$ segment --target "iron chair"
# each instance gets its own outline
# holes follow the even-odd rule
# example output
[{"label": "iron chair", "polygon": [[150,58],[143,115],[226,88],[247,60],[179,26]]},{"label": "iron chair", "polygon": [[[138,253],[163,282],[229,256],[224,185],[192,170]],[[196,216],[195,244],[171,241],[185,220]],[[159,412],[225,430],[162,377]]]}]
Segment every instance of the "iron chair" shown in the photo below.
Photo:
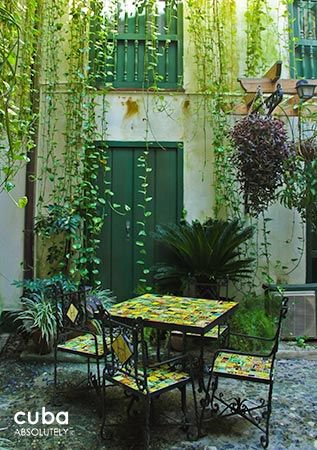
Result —
[{"label": "iron chair", "polygon": [[[227,276],[226,278],[217,280],[213,283],[197,283],[194,279],[189,289],[185,291],[185,295],[188,295],[192,297],[206,299],[224,301],[229,301],[229,295],[228,291],[229,287],[229,279]],[[203,336],[203,339],[200,335],[193,333],[189,333],[186,335],[192,339],[200,340],[202,347],[205,342],[219,342],[223,345],[226,345],[229,334],[229,323],[221,324],[214,327]],[[173,330],[170,334],[170,338],[173,338],[177,336],[182,337],[183,335],[182,331]],[[224,292],[221,292],[223,288]],[[224,293],[224,295],[220,294]]]},{"label": "iron chair", "polygon": [[[271,348],[270,353],[259,352],[250,353],[227,349],[220,349],[215,352],[206,389],[206,395],[202,402],[202,408],[199,421],[198,434],[201,435],[207,406],[210,406],[211,414],[215,413],[220,416],[225,417],[232,416],[237,414],[249,421],[264,433],[260,439],[261,444],[264,449],[269,445],[269,424],[272,408],[272,394],[274,378],[274,365],[278,349],[282,320],[286,317],[287,311],[287,304],[288,298],[282,298],[276,331],[273,338],[264,338],[233,333],[230,333],[230,337],[235,335],[239,338],[270,344]],[[250,407],[248,399],[241,399],[239,396],[227,399],[222,392],[217,392],[220,377],[235,379],[247,382],[253,382],[262,383],[268,386],[268,392],[267,399],[261,399]]]},{"label": "iron chair", "polygon": [[[57,332],[54,347],[54,392],[56,396],[57,378],[57,351],[72,353],[83,356],[87,358],[88,384],[91,384],[99,393],[101,389],[100,361],[104,356],[104,338],[103,334],[98,334],[89,327],[89,320],[94,318],[96,319],[101,318],[102,312],[99,305],[91,305],[86,298],[86,289],[81,289],[75,292],[63,293],[61,287],[56,287],[55,292]],[[97,374],[92,373],[90,366],[91,359],[96,360],[97,370]],[[100,327],[101,331],[104,328]]]},{"label": "iron chair", "polygon": [[105,358],[105,366],[103,372],[103,418],[101,428],[101,437],[106,440],[106,387],[116,385],[121,386],[126,394],[131,397],[128,407],[128,413],[136,399],[143,399],[145,407],[145,449],[149,448],[150,440],[150,410],[153,399],[164,393],[177,388],[181,393],[181,405],[183,416],[182,424],[188,432],[189,422],[187,417],[186,388],[187,384],[191,383],[193,391],[195,412],[195,423],[198,419],[196,398],[193,379],[190,374],[184,370],[186,356],[183,355],[149,366],[147,359],[147,349],[143,329],[143,322],[141,318],[132,321],[128,324],[114,320],[108,316],[104,321],[109,337],[108,352]]}]

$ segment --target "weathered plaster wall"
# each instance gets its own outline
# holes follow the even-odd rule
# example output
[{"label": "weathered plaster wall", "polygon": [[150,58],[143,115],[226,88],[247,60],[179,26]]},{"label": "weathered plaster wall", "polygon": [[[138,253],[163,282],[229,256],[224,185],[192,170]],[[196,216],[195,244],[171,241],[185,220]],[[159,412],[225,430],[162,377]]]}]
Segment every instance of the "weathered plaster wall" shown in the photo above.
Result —
[{"label": "weathered plaster wall", "polygon": [[[7,193],[3,192],[0,195],[0,246],[1,250],[0,265],[0,304],[3,309],[10,310],[17,308],[21,291],[12,285],[12,280],[21,280],[23,277],[23,268],[22,264],[23,260],[24,218],[24,210],[17,207]],[[16,187],[11,194],[16,199],[25,195],[25,171],[21,170],[15,180]]]}]

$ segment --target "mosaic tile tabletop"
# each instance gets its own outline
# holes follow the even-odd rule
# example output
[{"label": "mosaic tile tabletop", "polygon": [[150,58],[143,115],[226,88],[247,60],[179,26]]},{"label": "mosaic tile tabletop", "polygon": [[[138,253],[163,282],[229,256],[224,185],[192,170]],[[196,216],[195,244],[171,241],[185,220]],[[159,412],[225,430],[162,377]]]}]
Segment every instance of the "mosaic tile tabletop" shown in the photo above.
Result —
[{"label": "mosaic tile tabletop", "polygon": [[110,310],[110,314],[115,317],[120,318],[135,319],[140,317],[150,325],[151,323],[171,326],[175,325],[179,329],[183,327],[195,329],[202,332],[214,322],[218,323],[221,316],[225,317],[236,308],[238,304],[236,302],[211,300],[172,296],[165,295],[161,296],[154,294],[146,294],[139,297],[116,304]]}]

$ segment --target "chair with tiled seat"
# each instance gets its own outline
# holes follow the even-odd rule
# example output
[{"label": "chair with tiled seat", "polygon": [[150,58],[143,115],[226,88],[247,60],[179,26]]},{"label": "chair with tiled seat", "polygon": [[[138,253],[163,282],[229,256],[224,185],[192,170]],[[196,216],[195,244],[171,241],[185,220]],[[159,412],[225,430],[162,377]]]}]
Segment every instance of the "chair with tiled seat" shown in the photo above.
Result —
[{"label": "chair with tiled seat", "polygon": [[[87,359],[88,384],[92,384],[95,388],[100,390],[101,383],[100,370],[100,360],[104,357],[105,349],[105,338],[103,332],[100,336],[91,326],[89,320],[94,319],[101,318],[102,312],[99,308],[92,308],[86,298],[86,290],[84,289],[73,292],[63,293],[61,289],[56,288],[56,310],[57,332],[56,339],[54,345],[54,389],[56,394],[57,378],[57,370],[58,352],[65,352],[83,356]],[[91,370],[91,360],[96,361],[96,375]],[[104,328],[100,327],[101,331]]]},{"label": "chair with tiled seat", "polygon": [[[230,336],[236,336],[240,339],[253,340],[253,341],[262,342],[264,346],[270,343],[271,350],[267,352],[251,353],[243,352],[230,349],[220,349],[215,353],[212,364],[206,390],[206,396],[202,401],[202,409],[199,422],[199,434],[201,435],[203,423],[206,417],[207,407],[210,407],[211,417],[214,414],[224,417],[228,416],[239,415],[247,420],[261,430],[264,434],[261,436],[260,441],[263,448],[267,447],[269,443],[269,422],[272,409],[272,394],[274,378],[274,365],[279,342],[282,320],[286,317],[287,311],[287,298],[282,299],[275,335],[272,339],[244,335],[231,333]],[[223,392],[218,392],[219,378],[229,378],[252,383],[261,383],[267,385],[267,399],[242,399],[241,397],[230,394],[228,399]]]},{"label": "chair with tiled seat", "polygon": [[195,416],[195,423],[197,419],[196,399],[193,380],[191,374],[184,369],[186,360],[184,355],[151,365],[148,364],[146,343],[144,337],[142,319],[133,320],[129,325],[114,320],[109,317],[105,319],[105,325],[109,331],[110,340],[109,345],[109,351],[105,359],[105,367],[103,371],[103,419],[101,429],[101,435],[103,439],[107,438],[107,408],[106,394],[107,386],[119,385],[131,399],[128,409],[129,411],[134,400],[143,399],[145,408],[145,425],[144,429],[145,435],[145,448],[149,448],[150,436],[150,412],[152,401],[163,393],[178,389],[181,394],[181,407],[183,419],[181,424],[188,430],[189,424],[187,415],[186,392],[186,384],[191,384],[194,398]]}]

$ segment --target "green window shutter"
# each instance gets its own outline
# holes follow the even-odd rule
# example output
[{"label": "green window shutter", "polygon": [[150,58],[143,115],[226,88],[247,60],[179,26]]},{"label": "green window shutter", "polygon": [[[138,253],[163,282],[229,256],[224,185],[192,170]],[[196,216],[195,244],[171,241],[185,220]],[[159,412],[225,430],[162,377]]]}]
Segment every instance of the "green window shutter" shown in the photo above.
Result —
[{"label": "green window shutter", "polygon": [[291,75],[297,78],[304,77],[310,79],[317,78],[317,0],[295,0],[291,6],[292,30],[293,42],[291,56]]},{"label": "green window shutter", "polygon": [[[103,43],[96,37],[98,29],[97,25],[92,25],[91,66],[99,80],[99,84],[111,83],[116,88],[147,88],[154,85],[160,88],[175,89],[182,87],[183,63],[183,37],[182,4],[174,0],[158,0],[156,8],[156,12],[150,11],[146,1],[143,7],[134,8],[133,12],[118,10],[113,20],[113,31],[102,37]],[[111,51],[99,51],[103,44],[107,47]]]}]

